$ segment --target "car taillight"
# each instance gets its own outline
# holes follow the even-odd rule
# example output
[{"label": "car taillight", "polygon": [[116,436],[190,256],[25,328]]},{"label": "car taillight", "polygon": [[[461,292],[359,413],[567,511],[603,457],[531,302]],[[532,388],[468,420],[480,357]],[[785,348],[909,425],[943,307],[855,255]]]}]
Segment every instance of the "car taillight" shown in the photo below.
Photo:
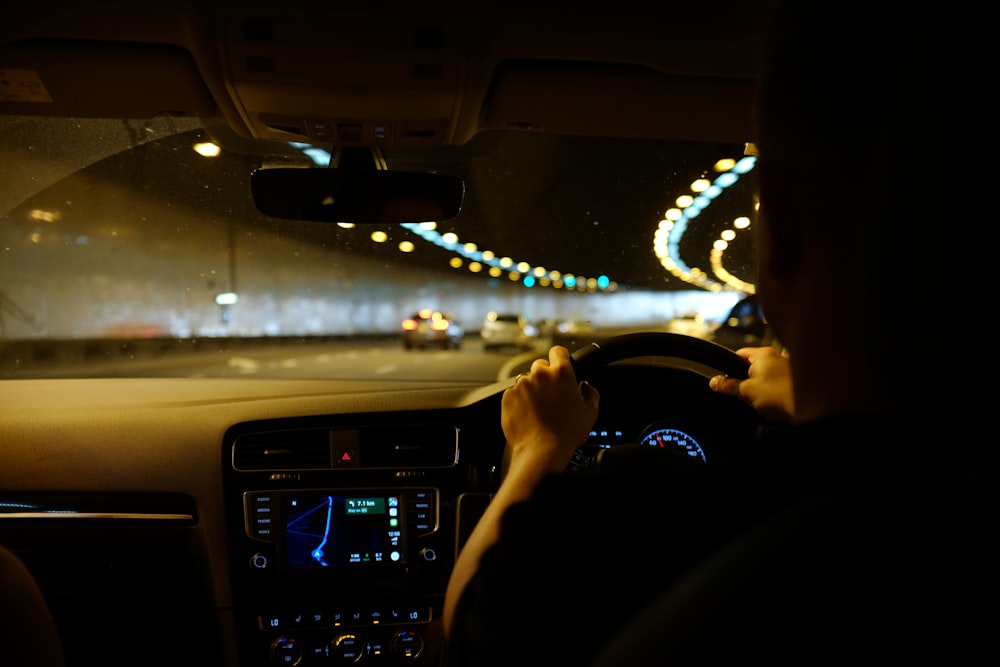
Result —
[{"label": "car taillight", "polygon": [[411,331],[417,330],[418,326],[416,320],[412,319],[407,319],[402,322],[402,326],[404,330]]},{"label": "car taillight", "polygon": [[448,329],[449,325],[449,321],[446,319],[436,319],[432,321],[432,328],[436,331],[444,331]]}]

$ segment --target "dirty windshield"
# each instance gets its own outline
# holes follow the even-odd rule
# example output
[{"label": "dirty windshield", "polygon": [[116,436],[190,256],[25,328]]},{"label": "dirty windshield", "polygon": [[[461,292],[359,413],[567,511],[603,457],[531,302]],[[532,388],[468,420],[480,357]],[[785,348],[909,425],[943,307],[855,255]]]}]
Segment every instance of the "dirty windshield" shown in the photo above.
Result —
[{"label": "dirty windshield", "polygon": [[[465,200],[456,218],[394,225],[349,225],[268,218],[255,210],[249,183],[253,170],[276,166],[329,169],[330,151],[320,145],[270,144],[266,155],[218,142],[196,120],[166,117],[143,120],[88,120],[0,117],[4,188],[0,193],[0,376],[5,377],[295,377],[486,383],[500,379],[556,342],[574,349],[629,330],[673,331],[733,345],[754,342],[766,334],[734,317],[734,306],[753,297],[753,156],[743,144],[706,144],[544,135],[525,131],[484,134],[465,146],[385,154],[389,169],[453,174],[465,181]],[[484,345],[483,326],[490,313],[516,314],[525,320],[516,345]]]}]

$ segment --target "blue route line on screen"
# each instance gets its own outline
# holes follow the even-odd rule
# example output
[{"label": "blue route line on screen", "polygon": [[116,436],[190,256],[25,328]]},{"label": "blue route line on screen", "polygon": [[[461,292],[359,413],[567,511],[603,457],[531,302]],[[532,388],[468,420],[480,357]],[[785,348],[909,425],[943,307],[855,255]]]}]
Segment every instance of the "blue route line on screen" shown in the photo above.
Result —
[{"label": "blue route line on screen", "polygon": [[293,526],[322,509],[325,503],[327,515],[326,515],[324,531],[317,546],[311,550],[310,556],[322,566],[327,568],[328,564],[324,557],[324,548],[328,542],[333,508],[333,496],[327,496],[326,502],[315,507],[305,512],[292,521],[288,523],[287,528],[289,533],[295,532],[300,535],[315,535],[314,533],[293,531]]}]

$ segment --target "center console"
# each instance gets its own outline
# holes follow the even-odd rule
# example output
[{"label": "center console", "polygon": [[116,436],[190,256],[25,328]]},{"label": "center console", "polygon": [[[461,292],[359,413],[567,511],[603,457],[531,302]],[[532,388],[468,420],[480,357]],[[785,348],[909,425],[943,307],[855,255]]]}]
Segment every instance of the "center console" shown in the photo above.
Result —
[{"label": "center console", "polygon": [[462,476],[458,464],[458,431],[452,424],[328,424],[300,421],[244,423],[227,434],[224,450],[234,610],[241,665],[434,665],[440,662],[442,646],[441,609],[455,550],[455,507]]}]

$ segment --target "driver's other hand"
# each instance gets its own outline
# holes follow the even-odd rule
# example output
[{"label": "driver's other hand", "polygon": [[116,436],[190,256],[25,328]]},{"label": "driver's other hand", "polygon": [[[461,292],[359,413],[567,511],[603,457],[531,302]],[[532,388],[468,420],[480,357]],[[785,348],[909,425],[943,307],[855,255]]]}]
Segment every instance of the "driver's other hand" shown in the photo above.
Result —
[{"label": "driver's other hand", "polygon": [[789,357],[770,346],[740,348],[735,352],[749,363],[747,379],[741,380],[723,375],[716,375],[710,379],[709,386],[714,391],[736,397],[748,404],[766,419],[775,423],[790,423],[794,418],[794,403],[790,362]]},{"label": "driver's other hand", "polygon": [[516,462],[525,462],[537,470],[550,470],[556,472],[564,470],[575,450],[586,442],[591,428],[596,421],[600,396],[597,390],[587,383],[577,381],[569,352],[565,347],[557,345],[550,348],[548,359],[540,358],[533,361],[529,373],[520,375],[512,386],[505,391],[502,400],[501,425],[511,451],[511,466]]}]

